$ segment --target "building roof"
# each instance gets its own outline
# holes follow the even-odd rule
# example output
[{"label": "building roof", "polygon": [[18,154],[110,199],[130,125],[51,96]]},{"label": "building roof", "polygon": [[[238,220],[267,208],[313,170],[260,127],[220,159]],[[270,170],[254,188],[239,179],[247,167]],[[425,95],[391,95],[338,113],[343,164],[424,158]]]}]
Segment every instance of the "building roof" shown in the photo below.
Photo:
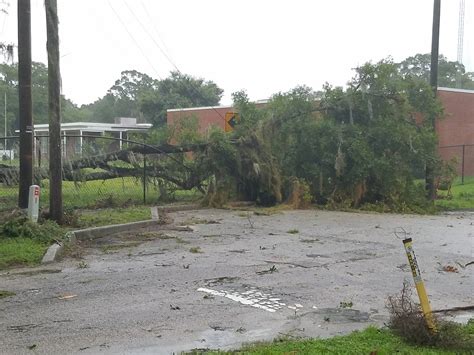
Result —
[{"label": "building roof", "polygon": [[[181,108],[171,109],[167,109],[167,112],[173,112],[194,111],[202,110],[227,109],[234,109],[233,105],[223,105],[221,106],[213,106],[197,107]],[[257,104],[264,104],[268,103],[269,100],[265,99],[263,100],[258,100],[251,103]]]},{"label": "building roof", "polygon": [[474,94],[474,90],[463,89],[453,88],[442,87],[438,87],[438,91],[442,91],[455,92],[463,93]]},{"label": "building roof", "polygon": [[[123,124],[107,123],[85,122],[73,122],[69,123],[61,123],[61,131],[78,131],[99,132],[109,132],[114,131],[118,132],[133,131],[140,131],[147,130],[152,127],[152,124],[145,123],[139,124]],[[37,124],[33,126],[35,132],[45,132],[49,131],[49,124]]]}]

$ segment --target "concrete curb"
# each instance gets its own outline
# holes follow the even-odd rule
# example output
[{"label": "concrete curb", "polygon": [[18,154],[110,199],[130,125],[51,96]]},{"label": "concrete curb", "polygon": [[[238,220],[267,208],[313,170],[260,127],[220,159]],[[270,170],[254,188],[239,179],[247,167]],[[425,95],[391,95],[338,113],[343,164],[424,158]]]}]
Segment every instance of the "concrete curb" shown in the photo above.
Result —
[{"label": "concrete curb", "polygon": [[[79,240],[93,240],[110,234],[126,232],[159,224],[159,219],[153,219],[151,220],[141,221],[122,224],[111,225],[107,226],[95,227],[69,232],[65,235],[65,240],[61,242],[56,242],[49,247],[42,259],[41,263],[44,264],[51,263],[57,260],[63,253],[66,245],[70,245],[74,244]],[[165,214],[163,213],[200,209],[199,205],[174,205],[169,206],[163,206],[157,207],[158,213]],[[181,227],[183,231],[191,231],[190,227]]]},{"label": "concrete curb", "polygon": [[51,245],[47,250],[45,254],[42,259],[41,264],[46,264],[51,263],[57,260],[61,255],[64,251],[65,246],[67,245],[74,244],[77,240],[75,234],[75,232],[68,232],[65,236],[64,241],[60,242],[58,241]]},{"label": "concrete curb", "polygon": [[51,263],[57,260],[63,253],[66,245],[70,245],[74,244],[79,240],[93,240],[105,236],[116,233],[126,232],[130,231],[155,225],[160,222],[157,220],[146,220],[148,221],[143,221],[121,224],[97,227],[90,228],[69,232],[65,235],[65,240],[61,242],[56,242],[49,247],[42,259],[41,263],[44,264]]}]

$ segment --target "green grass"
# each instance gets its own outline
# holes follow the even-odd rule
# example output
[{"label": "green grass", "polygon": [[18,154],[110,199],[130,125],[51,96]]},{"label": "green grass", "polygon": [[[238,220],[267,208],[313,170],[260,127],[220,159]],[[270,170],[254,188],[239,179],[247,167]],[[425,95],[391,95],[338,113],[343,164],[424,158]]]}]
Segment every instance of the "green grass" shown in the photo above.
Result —
[{"label": "green grass", "polygon": [[46,243],[26,238],[16,238],[8,239],[0,239],[0,270],[3,269],[14,266],[34,265],[40,262],[48,246]]},{"label": "green grass", "polygon": [[108,208],[96,210],[88,210],[80,211],[79,214],[78,220],[80,227],[85,227],[100,226],[133,222],[151,219],[150,207],[144,206],[132,206],[130,207],[117,209],[115,208]]},{"label": "green grass", "polygon": [[[95,208],[119,206],[130,204],[143,204],[143,185],[140,179],[136,179],[131,177],[113,179],[83,182],[78,184],[68,181],[63,181],[63,202],[65,207],[73,209]],[[8,210],[16,207],[17,203],[18,186],[9,187],[5,186],[0,186],[0,210]],[[175,200],[183,202],[194,201],[200,198],[201,194],[196,190],[185,191],[179,190],[175,192]],[[146,204],[158,204],[159,194],[153,183],[147,183]],[[43,180],[41,187],[40,206],[44,207],[49,205],[49,180]]]},{"label": "green grass", "polygon": [[[375,351],[377,355],[402,354],[423,354],[427,355],[446,354],[467,354],[471,353],[462,349],[452,349],[448,350],[430,347],[424,347],[414,346],[407,344],[389,330],[385,329],[381,330],[373,327],[370,327],[363,331],[357,331],[345,336],[340,336],[327,339],[294,340],[284,339],[277,340],[272,343],[264,343],[246,346],[239,350],[228,353],[262,355],[279,354],[289,354],[293,355],[300,354],[369,354]],[[471,325],[463,328],[472,335],[474,334],[474,327]]]},{"label": "green grass", "polygon": [[[445,199],[441,198],[436,201],[436,206],[442,209],[447,210],[474,210],[474,177],[466,177],[463,186],[461,183],[461,179],[457,178],[451,189],[452,195],[452,199]],[[447,191],[438,191],[438,196],[446,196]]]}]

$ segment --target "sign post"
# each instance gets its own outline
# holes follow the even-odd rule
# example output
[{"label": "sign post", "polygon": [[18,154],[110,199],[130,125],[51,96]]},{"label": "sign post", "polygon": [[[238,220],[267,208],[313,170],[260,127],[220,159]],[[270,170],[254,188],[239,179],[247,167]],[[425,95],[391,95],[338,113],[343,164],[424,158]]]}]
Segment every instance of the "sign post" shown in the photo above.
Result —
[{"label": "sign post", "polygon": [[416,288],[419,298],[422,310],[428,327],[432,332],[436,332],[436,326],[433,317],[429,301],[419,268],[413,248],[411,238],[403,239],[403,242],[409,263],[412,273]]},{"label": "sign post", "polygon": [[36,223],[37,223],[39,214],[39,205],[40,191],[40,187],[37,185],[31,185],[29,189],[28,211],[28,218],[31,222]]}]

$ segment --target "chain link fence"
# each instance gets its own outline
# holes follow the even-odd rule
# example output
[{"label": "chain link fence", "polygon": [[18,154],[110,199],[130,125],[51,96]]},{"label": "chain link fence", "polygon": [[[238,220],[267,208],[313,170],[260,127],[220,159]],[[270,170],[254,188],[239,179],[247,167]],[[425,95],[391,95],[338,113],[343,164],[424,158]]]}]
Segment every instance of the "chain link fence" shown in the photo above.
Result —
[{"label": "chain link fence", "polygon": [[439,147],[439,151],[441,158],[445,161],[451,161],[455,163],[456,171],[463,185],[467,178],[474,177],[474,144],[469,144],[467,145],[456,145]]},{"label": "chain link fence", "polygon": [[[151,174],[155,162],[167,158],[156,154],[143,154],[135,152],[145,147],[150,151],[151,146],[134,141],[107,136],[80,134],[82,135],[62,135],[63,164],[63,184],[62,188],[64,208],[71,209],[113,207],[125,206],[131,204],[157,203],[163,191],[164,181]],[[18,204],[19,170],[19,137],[5,137],[0,139],[0,211],[7,211],[16,208]],[[48,176],[49,162],[48,151],[49,139],[47,135],[34,137],[34,183],[41,187],[40,206],[46,209],[49,205],[49,181]],[[135,151],[127,154],[117,153],[126,149]]]}]

